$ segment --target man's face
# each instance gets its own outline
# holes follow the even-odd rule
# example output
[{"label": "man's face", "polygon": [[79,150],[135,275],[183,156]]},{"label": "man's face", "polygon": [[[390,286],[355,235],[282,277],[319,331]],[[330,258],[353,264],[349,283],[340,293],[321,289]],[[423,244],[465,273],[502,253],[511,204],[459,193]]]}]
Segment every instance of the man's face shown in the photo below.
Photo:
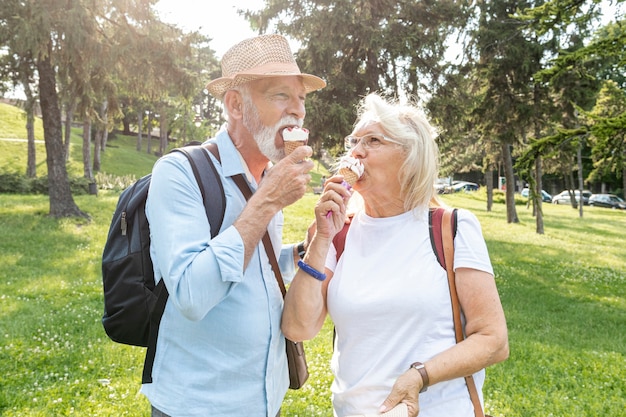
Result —
[{"label": "man's face", "polygon": [[301,79],[295,76],[267,78],[250,82],[249,94],[243,94],[243,123],[246,128],[254,137],[261,152],[272,162],[277,162],[285,156],[282,132],[284,128],[292,126],[301,126],[306,113],[304,104],[306,93]]}]

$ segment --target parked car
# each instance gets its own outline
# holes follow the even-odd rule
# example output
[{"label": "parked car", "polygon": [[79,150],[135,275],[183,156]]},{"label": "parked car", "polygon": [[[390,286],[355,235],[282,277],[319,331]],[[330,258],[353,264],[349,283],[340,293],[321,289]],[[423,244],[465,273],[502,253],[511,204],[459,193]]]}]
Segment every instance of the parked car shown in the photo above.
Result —
[{"label": "parked car", "polygon": [[449,183],[449,179],[447,178],[440,178],[436,180],[435,185],[435,189],[437,193],[438,194],[442,194],[446,193],[446,188],[448,187]]},{"label": "parked car", "polygon": [[593,194],[589,200],[589,205],[592,206],[605,207],[615,209],[626,209],[626,203],[623,199],[616,195],[610,194]]},{"label": "parked car", "polygon": [[479,189],[479,185],[475,183],[463,181],[453,181],[452,185],[445,187],[445,193],[452,193],[464,191],[465,192],[475,191]]},{"label": "parked car", "polygon": [[[552,198],[552,204],[571,204],[570,195],[568,190],[565,190],[560,193]],[[583,190],[583,205],[589,205],[589,199],[593,194],[587,190]],[[575,197],[577,202],[581,201],[580,200],[580,190],[574,190]]]},{"label": "parked car", "polygon": [[[552,202],[552,196],[544,190],[541,190],[542,200],[544,202]],[[524,188],[521,192],[521,196],[527,198],[529,197],[529,190],[528,188]]]}]

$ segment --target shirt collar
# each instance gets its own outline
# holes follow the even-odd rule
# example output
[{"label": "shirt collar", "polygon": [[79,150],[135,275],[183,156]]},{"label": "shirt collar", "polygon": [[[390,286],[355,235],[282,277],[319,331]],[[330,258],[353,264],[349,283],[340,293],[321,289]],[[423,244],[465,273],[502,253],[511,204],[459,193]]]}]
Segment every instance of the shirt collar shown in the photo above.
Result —
[{"label": "shirt collar", "polygon": [[[217,135],[215,139],[219,149],[223,175],[229,177],[239,174],[243,174],[249,183],[258,186],[254,177],[251,173],[243,157],[235,146],[227,130],[224,127]],[[269,162],[267,168],[271,166]]]}]

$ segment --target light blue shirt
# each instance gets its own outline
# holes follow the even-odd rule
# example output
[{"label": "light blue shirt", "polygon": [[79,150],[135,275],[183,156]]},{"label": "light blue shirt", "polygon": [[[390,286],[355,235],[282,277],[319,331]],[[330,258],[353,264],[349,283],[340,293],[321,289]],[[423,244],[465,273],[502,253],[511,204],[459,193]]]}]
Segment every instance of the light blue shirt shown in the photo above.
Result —
[{"label": "light blue shirt", "polygon": [[[284,337],[280,329],[283,299],[262,243],[257,246],[247,268],[243,270],[244,248],[240,233],[232,226],[247,202],[230,176],[246,172],[239,154],[225,130],[215,138],[220,153],[221,165],[211,155],[223,184],[226,197],[226,212],[219,235],[211,240],[209,225],[201,195],[187,158],[179,153],[171,153],[157,161],[154,167],[146,208],[146,214],[150,224],[152,258],[156,277],[163,277],[170,295],[161,321],[151,384],[144,384],[141,389],[154,407],[171,416],[276,416],[289,385]],[[282,245],[283,214],[279,211],[268,227],[284,279],[290,280],[294,276],[293,245]]]}]

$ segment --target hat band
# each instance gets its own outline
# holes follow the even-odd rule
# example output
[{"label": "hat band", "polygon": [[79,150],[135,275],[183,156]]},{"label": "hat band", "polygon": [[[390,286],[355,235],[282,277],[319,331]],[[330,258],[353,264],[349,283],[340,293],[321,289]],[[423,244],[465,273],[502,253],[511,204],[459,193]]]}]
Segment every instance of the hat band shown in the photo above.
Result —
[{"label": "hat band", "polygon": [[291,63],[270,63],[248,69],[236,72],[231,76],[226,78],[231,78],[233,79],[238,76],[249,75],[277,75],[282,74],[297,75],[301,74],[300,70],[297,64]]}]

